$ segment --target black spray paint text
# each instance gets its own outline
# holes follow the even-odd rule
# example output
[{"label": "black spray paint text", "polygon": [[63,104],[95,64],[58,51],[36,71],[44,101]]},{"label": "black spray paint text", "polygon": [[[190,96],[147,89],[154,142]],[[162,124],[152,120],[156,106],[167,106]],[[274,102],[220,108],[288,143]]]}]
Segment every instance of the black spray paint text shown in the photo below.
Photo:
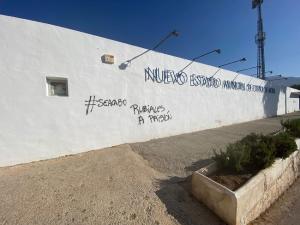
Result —
[{"label": "black spray paint text", "polygon": [[129,107],[133,110],[133,114],[139,116],[137,117],[138,121],[138,125],[141,125],[145,123],[145,119],[147,120],[151,123],[161,123],[166,122],[172,119],[172,116],[169,111],[165,110],[167,109],[162,105],[155,106],[149,105],[142,105],[134,104]]},{"label": "black spray paint text", "polygon": [[89,112],[90,113],[93,111],[94,107],[100,107],[98,108],[105,107],[122,107],[127,105],[127,100],[125,99],[120,99],[122,98],[116,99],[104,99],[102,98],[96,99],[96,97],[95,95],[89,97],[89,100],[85,100],[86,112],[86,116]]},{"label": "black spray paint text", "polygon": [[153,83],[166,84],[170,84],[174,85],[177,84],[181,86],[186,84],[190,86],[197,87],[215,88],[219,88],[244,91],[253,92],[257,92],[275,94],[275,88],[258,85],[250,84],[246,84],[243,82],[237,82],[233,80],[232,81],[228,80],[223,80],[223,81],[219,78],[212,77],[207,77],[203,75],[192,74],[188,76],[185,72],[181,72],[177,73],[171,70],[161,70],[158,68],[152,69],[148,67],[144,69],[145,82],[152,81]]},{"label": "black spray paint text", "polygon": [[147,105],[139,106],[138,104],[134,104],[129,107],[133,109],[133,111],[134,115],[138,115],[144,113],[149,113],[147,114],[154,113],[161,113],[165,111],[165,107],[161,105],[157,106]]}]

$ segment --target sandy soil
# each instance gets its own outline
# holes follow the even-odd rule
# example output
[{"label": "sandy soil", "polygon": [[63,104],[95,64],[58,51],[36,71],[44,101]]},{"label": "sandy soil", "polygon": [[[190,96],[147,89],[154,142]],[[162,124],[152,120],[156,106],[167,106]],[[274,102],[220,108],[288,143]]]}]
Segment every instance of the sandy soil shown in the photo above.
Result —
[{"label": "sandy soil", "polygon": [[144,225],[177,225],[177,221],[167,213],[167,209],[155,193],[158,189],[157,181],[166,178],[148,166],[146,162],[138,155],[132,151],[128,145],[120,146],[98,151],[93,151],[82,154],[6,168],[0,168],[0,221],[1,225],[58,224],[75,224],[124,225],[129,224]]},{"label": "sandy soil", "polygon": [[[192,172],[209,163],[213,148],[219,148],[252,132],[270,133],[279,129],[281,117],[277,117],[214,129],[144,142],[125,145],[49,160],[11,167],[0,168],[0,225],[69,225],[73,224],[82,225],[90,224],[101,225],[206,225],[225,225],[210,210],[191,196],[189,176]],[[294,185],[265,213],[250,225],[300,225],[300,179]],[[300,113],[288,115],[290,117],[299,117]]]},{"label": "sandy soil", "polygon": [[223,174],[225,175],[219,174],[212,174],[214,175],[210,175],[209,178],[219,183],[233,191],[237,190],[239,188],[245,184],[253,175],[249,174],[241,174],[237,175]]}]

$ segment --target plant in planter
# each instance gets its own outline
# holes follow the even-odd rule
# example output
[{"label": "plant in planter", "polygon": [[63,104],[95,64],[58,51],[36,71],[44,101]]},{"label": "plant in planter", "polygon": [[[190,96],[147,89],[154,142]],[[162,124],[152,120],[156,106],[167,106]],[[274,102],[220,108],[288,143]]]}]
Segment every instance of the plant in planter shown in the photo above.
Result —
[{"label": "plant in planter", "polygon": [[270,166],[274,163],[276,157],[279,158],[286,158],[293,152],[297,150],[297,146],[293,137],[289,133],[283,132],[277,135],[273,136],[267,135],[258,135],[253,133],[234,143],[227,146],[226,151],[220,151],[220,153],[214,152],[214,156],[213,158],[216,162],[219,168],[227,173],[228,172],[235,174],[247,173],[256,174],[257,172]]},{"label": "plant in planter", "polygon": [[[221,170],[230,171],[230,172],[239,174],[242,173],[249,173],[254,174],[258,171],[265,168],[269,167],[274,162],[276,155],[276,151],[275,142],[271,136],[258,135],[253,133],[248,135],[242,139],[234,143],[227,146],[226,151],[220,151],[220,154],[215,151],[215,155],[213,158],[216,162],[218,166]],[[280,142],[280,140],[277,141]]]},{"label": "plant in planter", "polygon": [[[289,132],[282,132],[275,136],[251,134],[236,142],[227,146],[225,151],[216,152],[213,158],[215,162],[208,165],[193,173],[192,180],[192,192],[195,197],[204,203],[226,222],[231,225],[243,225],[247,224],[258,216],[268,208],[296,179],[299,174],[300,155],[293,135]],[[288,123],[286,131],[293,131],[298,130]]]},{"label": "plant in planter", "polygon": [[294,139],[289,133],[283,132],[284,133],[279,133],[279,134],[274,136],[273,138],[276,150],[276,157],[285,159],[286,158],[295,151],[297,150],[297,146],[295,141]]},{"label": "plant in planter", "polygon": [[254,173],[255,173],[260,170],[268,167],[274,163],[276,152],[275,146],[273,140],[271,136],[267,136],[254,134],[253,133],[249,135],[248,135],[241,140],[242,144],[243,143],[250,148],[250,160],[248,165],[247,165],[249,172]]},{"label": "plant in planter", "polygon": [[282,119],[281,124],[282,125],[285,131],[294,137],[298,137],[299,139],[300,135],[300,119],[294,119],[290,120],[287,120],[283,121]]},{"label": "plant in planter", "polygon": [[221,151],[218,154],[215,150],[215,155],[213,158],[217,163],[219,167],[223,169],[227,172],[236,173],[241,173],[245,172],[248,168],[247,168],[250,163],[250,159],[251,151],[250,147],[239,141],[239,142],[234,143],[228,145],[226,150],[225,152]]}]

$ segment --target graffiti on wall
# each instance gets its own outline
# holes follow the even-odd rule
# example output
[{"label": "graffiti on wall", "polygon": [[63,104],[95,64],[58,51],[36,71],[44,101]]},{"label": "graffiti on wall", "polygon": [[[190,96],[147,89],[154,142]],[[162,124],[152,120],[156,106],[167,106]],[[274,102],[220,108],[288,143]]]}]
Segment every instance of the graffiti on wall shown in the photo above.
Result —
[{"label": "graffiti on wall", "polygon": [[[273,94],[275,93],[275,89],[271,87],[262,86],[258,85],[248,84],[241,82],[226,80],[222,80],[219,78],[211,77],[207,77],[202,75],[192,74],[188,76],[185,72],[177,73],[171,70],[161,70],[158,68],[152,69],[148,67],[144,70],[144,74],[145,82],[150,82],[162,84],[183,85],[188,85],[192,87],[219,88],[230,90],[236,90],[252,92],[270,93]],[[90,95],[88,100],[85,100],[85,111],[86,115],[92,113],[95,108],[99,108],[114,107],[116,108],[127,107],[135,117],[138,125],[142,125],[147,123],[151,124],[158,123],[164,123],[169,121],[173,119],[172,115],[168,109],[163,105],[147,105],[131,104],[129,107],[127,104],[127,99],[123,98],[98,98],[94,95]]]},{"label": "graffiti on wall", "polygon": [[275,88],[258,85],[248,84],[242,82],[238,82],[233,80],[222,80],[219,78],[212,77],[208,77],[203,75],[192,74],[188,76],[185,72],[176,73],[171,70],[161,70],[158,68],[152,69],[148,67],[144,69],[144,76],[145,82],[150,82],[162,84],[167,84],[187,85],[196,87],[217,88],[221,88],[229,90],[238,90],[252,92],[258,92],[275,94]]},{"label": "graffiti on wall", "polygon": [[129,107],[132,109],[133,114],[137,116],[138,124],[141,125],[145,123],[145,120],[151,123],[161,123],[166,122],[172,119],[172,115],[171,115],[169,110],[167,110],[165,106],[161,105],[156,106],[148,105],[142,105],[134,104]]},{"label": "graffiti on wall", "polygon": [[93,112],[94,108],[96,107],[100,108],[105,107],[125,107],[127,104],[127,100],[125,99],[120,99],[122,98],[116,99],[110,99],[96,98],[96,97],[94,94],[93,96],[91,95],[88,100],[85,100],[86,111],[86,115],[87,115],[92,112]]},{"label": "graffiti on wall", "polygon": [[[146,123],[163,123],[172,120],[172,116],[170,112],[165,106],[161,105],[154,106],[152,105],[145,105],[133,104],[128,108],[131,110],[133,115],[137,117],[137,123],[138,125],[142,125]],[[127,99],[122,98],[114,99],[110,99],[98,98],[94,95],[90,95],[88,99],[88,100],[83,101],[85,102],[85,111],[86,115],[87,115],[93,112],[95,108],[114,107],[118,108],[127,106]]]}]

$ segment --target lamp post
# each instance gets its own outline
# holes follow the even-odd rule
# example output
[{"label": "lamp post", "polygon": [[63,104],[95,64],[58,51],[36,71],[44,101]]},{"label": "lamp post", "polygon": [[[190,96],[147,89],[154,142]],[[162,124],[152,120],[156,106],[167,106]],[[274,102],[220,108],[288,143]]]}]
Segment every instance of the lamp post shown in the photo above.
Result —
[{"label": "lamp post", "polygon": [[224,67],[228,65],[235,64],[233,63],[243,62],[247,60],[246,58],[241,58],[241,59],[226,63],[219,66],[218,65],[219,69],[209,78],[212,78]]},{"label": "lamp post", "polygon": [[145,51],[130,59],[123,63],[119,66],[120,69],[124,69],[134,60],[149,52],[150,51],[152,51],[156,49],[160,46],[167,40],[173,36],[178,38],[179,34],[176,30],[174,30],[172,31],[156,44],[153,48],[149,49],[148,49]]},{"label": "lamp post", "polygon": [[215,50],[205,53],[192,59],[191,62],[190,62],[182,69],[177,73],[180,74],[188,67],[194,62],[200,58],[205,56],[216,52],[216,53],[220,54],[221,52],[221,50],[219,49],[215,49]]}]

